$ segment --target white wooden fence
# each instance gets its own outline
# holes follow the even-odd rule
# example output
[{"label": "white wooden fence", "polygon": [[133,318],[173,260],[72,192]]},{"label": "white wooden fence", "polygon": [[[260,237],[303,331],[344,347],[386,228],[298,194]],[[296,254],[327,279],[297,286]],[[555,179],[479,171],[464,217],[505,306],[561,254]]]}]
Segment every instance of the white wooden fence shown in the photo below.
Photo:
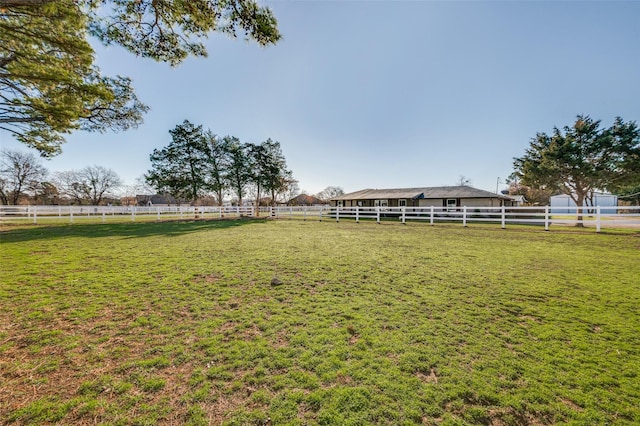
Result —
[{"label": "white wooden fence", "polygon": [[585,226],[595,228],[598,232],[603,228],[640,228],[640,206],[614,206],[581,208],[582,218],[578,220],[578,208],[565,208],[562,214],[552,213],[550,206],[538,207],[459,207],[455,208],[439,207],[334,207],[324,206],[302,207],[261,207],[258,214],[253,206],[240,207],[234,206],[215,207],[211,206],[181,206],[159,207],[117,206],[0,206],[0,222],[28,221],[34,223],[42,223],[55,220],[72,222],[92,218],[104,222],[116,218],[134,221],[142,219],[151,220],[180,219],[210,219],[248,217],[260,216],[275,219],[332,221],[349,220],[357,222],[362,221],[394,221],[402,223],[413,222],[422,222],[431,225],[444,222],[460,223],[464,226],[474,223],[488,223],[499,224],[503,228],[510,224],[526,224],[543,226],[546,231],[553,225],[574,225],[580,223]]},{"label": "white wooden fence", "polygon": [[[382,221],[398,221],[404,224],[410,221],[419,221],[433,225],[439,222],[458,222],[465,226],[471,223],[495,223],[506,229],[507,224],[527,224],[544,226],[545,230],[549,230],[551,225],[574,225],[579,223],[585,226],[595,227],[598,232],[604,227],[629,228],[640,228],[640,206],[625,206],[600,208],[599,206],[579,209],[574,208],[560,214],[552,214],[549,206],[541,207],[459,207],[455,208],[441,207],[280,207],[263,210],[270,213],[272,217],[279,219],[324,220],[352,220],[356,222],[363,220],[374,221],[378,223]],[[578,221],[578,210],[581,210],[582,216]]]},{"label": "white wooden fence", "polygon": [[151,207],[127,206],[38,206],[0,206],[0,222],[23,220],[31,221],[35,224],[55,220],[66,220],[72,223],[79,220],[100,218],[102,222],[115,218],[128,218],[132,221],[141,218],[161,220],[166,219],[204,219],[250,217],[255,214],[255,209],[250,206],[246,207],[228,206],[217,207],[207,206],[157,206]]}]

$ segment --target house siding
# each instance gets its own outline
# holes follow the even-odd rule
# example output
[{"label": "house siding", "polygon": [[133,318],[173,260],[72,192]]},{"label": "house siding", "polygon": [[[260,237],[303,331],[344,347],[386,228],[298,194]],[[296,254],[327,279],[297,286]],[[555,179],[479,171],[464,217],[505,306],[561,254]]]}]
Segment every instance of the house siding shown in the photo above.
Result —
[{"label": "house siding", "polygon": [[388,207],[399,207],[399,200],[405,200],[407,207],[447,207],[447,200],[455,200],[455,207],[465,206],[473,208],[488,207],[498,207],[502,205],[509,206],[513,204],[512,200],[507,197],[487,191],[465,186],[446,187],[402,188],[390,189],[365,189],[337,197],[331,200],[332,207],[338,204],[347,207],[355,207],[359,205],[363,207],[374,207],[377,199],[381,201]]},{"label": "house siding", "polygon": [[442,207],[445,200],[441,199],[420,199],[419,202],[419,207]]},{"label": "house siding", "polygon": [[473,207],[492,207],[501,205],[500,200],[496,199],[484,198],[476,198],[472,199],[460,199],[460,206]]}]

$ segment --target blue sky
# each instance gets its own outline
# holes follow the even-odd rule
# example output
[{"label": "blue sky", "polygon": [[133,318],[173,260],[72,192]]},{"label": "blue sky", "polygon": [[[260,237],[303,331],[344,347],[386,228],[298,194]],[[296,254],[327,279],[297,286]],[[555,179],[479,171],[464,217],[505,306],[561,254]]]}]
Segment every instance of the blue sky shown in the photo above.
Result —
[{"label": "blue sky", "polygon": [[[415,1],[337,2],[266,2],[273,10],[284,38],[278,45],[266,48],[214,34],[207,40],[209,58],[191,58],[177,68],[136,57],[117,47],[106,48],[95,43],[98,63],[104,74],[131,76],[139,98],[152,108],[141,127],[127,132],[98,134],[79,132],[70,135],[61,155],[43,164],[51,171],[76,169],[95,164],[112,168],[130,185],[149,168],[149,153],[170,143],[169,130],[187,119],[220,135],[235,135],[245,142],[259,143],[269,137],[280,142],[289,165],[303,190],[313,194],[330,185],[342,187],[348,192],[366,188],[454,185],[461,174],[470,179],[475,187],[495,191],[497,179],[504,180],[512,171],[513,157],[521,156],[535,133],[571,124],[578,114],[587,114],[608,126],[616,116],[640,122],[640,2],[550,2],[449,2]],[[5,133],[1,133],[2,148],[25,149]]]}]

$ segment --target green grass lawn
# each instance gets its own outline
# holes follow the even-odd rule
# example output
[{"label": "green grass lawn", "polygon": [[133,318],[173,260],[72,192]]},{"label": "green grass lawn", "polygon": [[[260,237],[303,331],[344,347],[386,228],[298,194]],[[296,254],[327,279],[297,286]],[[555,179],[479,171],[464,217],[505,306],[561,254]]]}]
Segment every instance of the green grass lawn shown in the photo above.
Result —
[{"label": "green grass lawn", "polygon": [[[0,423],[31,424],[320,424],[324,425],[373,424],[639,424],[640,415],[640,232],[602,233],[567,231],[544,232],[540,227],[515,227],[440,225],[237,220],[233,221],[95,224],[6,228],[0,234]],[[271,285],[276,276],[283,284]]]}]

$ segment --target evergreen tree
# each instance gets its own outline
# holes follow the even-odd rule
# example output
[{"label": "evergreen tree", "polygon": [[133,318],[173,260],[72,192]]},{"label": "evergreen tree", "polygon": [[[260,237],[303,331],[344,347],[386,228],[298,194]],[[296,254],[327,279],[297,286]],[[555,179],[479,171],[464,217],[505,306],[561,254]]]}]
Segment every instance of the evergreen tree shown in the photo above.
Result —
[{"label": "evergreen tree", "polygon": [[14,135],[17,140],[39,151],[42,156],[49,157],[60,154],[65,134],[78,129],[90,131],[123,130],[138,126],[148,108],[138,100],[127,77],[103,77],[94,62],[94,52],[87,39],[91,33],[106,44],[119,44],[137,55],[177,65],[189,55],[206,56],[207,52],[201,40],[212,32],[221,32],[234,37],[241,35],[265,45],[277,42],[280,37],[275,19],[268,8],[260,6],[253,0],[192,0],[188,1],[156,0],[121,1],[114,0],[0,0],[0,129]]},{"label": "evergreen tree", "polygon": [[631,182],[639,176],[640,142],[640,132],[634,121],[626,123],[620,118],[616,118],[613,127],[602,129],[599,122],[581,114],[572,127],[566,126],[561,130],[555,127],[552,136],[540,132],[532,140],[523,157],[514,159],[514,173],[512,177],[519,179],[522,184],[533,188],[561,192],[568,195],[578,207],[578,220],[582,219],[582,207],[595,190],[614,190],[623,184]]},{"label": "evergreen tree", "polygon": [[230,188],[236,196],[238,201],[238,205],[242,206],[244,198],[247,194],[249,184],[252,182],[253,176],[251,169],[251,163],[248,150],[248,145],[241,143],[238,138],[230,136],[224,136],[224,142],[227,150],[229,161],[226,178]]},{"label": "evergreen tree", "polygon": [[155,149],[150,156],[152,167],[146,174],[146,181],[159,192],[169,193],[176,198],[185,198],[194,202],[206,192],[207,187],[205,166],[206,162],[207,142],[201,126],[195,126],[186,119],[182,124],[169,131],[172,137],[172,141],[167,147],[160,149]]},{"label": "evergreen tree", "polygon": [[214,193],[218,205],[222,205],[225,194],[228,188],[227,175],[230,161],[229,157],[228,138],[220,138],[209,130],[205,132],[206,150],[205,154],[206,164],[205,164],[207,188]]}]

